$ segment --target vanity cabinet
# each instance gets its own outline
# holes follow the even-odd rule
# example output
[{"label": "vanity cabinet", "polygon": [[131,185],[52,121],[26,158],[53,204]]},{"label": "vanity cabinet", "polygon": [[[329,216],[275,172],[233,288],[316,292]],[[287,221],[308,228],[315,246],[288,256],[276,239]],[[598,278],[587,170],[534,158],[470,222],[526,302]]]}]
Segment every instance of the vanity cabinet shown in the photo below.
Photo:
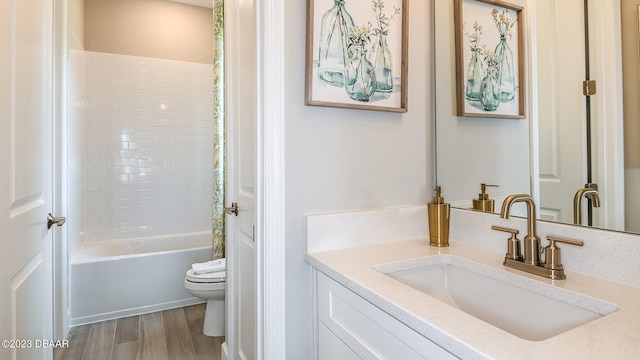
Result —
[{"label": "vanity cabinet", "polygon": [[316,275],[317,293],[316,311],[318,319],[317,324],[318,360],[386,359],[401,359],[406,360],[421,359],[433,359],[444,360],[458,358],[397,320],[366,300],[319,271],[314,271]]}]

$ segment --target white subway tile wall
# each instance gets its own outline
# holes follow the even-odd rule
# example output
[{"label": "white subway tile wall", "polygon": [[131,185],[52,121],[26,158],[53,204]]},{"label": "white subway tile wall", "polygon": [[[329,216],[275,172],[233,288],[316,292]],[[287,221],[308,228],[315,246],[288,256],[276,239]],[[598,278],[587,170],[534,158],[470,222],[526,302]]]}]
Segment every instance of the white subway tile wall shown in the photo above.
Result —
[{"label": "white subway tile wall", "polygon": [[67,150],[67,192],[68,200],[66,213],[69,244],[69,259],[73,258],[81,246],[84,240],[84,200],[83,169],[84,163],[83,158],[85,142],[84,136],[85,132],[84,124],[85,106],[85,52],[81,50],[71,50],[69,54],[68,111],[67,136],[66,142]]},{"label": "white subway tile wall", "polygon": [[86,52],[84,175],[84,225],[85,241],[92,241],[210,230],[213,181],[213,70],[211,65],[92,52]]}]

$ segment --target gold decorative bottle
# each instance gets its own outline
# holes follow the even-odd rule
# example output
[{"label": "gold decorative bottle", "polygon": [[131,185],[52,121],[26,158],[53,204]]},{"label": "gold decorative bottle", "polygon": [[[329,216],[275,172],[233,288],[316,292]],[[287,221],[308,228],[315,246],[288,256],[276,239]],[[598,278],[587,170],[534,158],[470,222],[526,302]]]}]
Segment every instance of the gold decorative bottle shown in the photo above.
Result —
[{"label": "gold decorative bottle", "polygon": [[435,194],[432,202],[428,204],[428,218],[429,222],[430,244],[432,246],[441,247],[445,247],[449,246],[449,233],[450,211],[450,204],[444,203],[444,199],[441,195],[441,187],[436,185]]},{"label": "gold decorative bottle", "polygon": [[494,206],[495,202],[494,199],[489,199],[489,195],[486,192],[486,187],[490,186],[491,187],[498,187],[498,185],[489,185],[481,182],[481,192],[479,195],[478,199],[473,199],[473,209],[481,211],[494,213]]}]

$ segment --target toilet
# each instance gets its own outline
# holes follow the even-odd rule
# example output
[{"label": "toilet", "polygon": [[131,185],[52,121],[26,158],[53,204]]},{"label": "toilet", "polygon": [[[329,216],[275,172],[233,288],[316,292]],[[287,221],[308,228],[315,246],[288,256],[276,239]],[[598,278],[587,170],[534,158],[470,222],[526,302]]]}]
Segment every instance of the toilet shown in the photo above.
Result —
[{"label": "toilet", "polygon": [[204,335],[217,337],[225,335],[225,289],[226,271],[221,271],[202,274],[197,274],[190,268],[186,273],[184,285],[188,293],[196,297],[207,300],[203,331]]}]

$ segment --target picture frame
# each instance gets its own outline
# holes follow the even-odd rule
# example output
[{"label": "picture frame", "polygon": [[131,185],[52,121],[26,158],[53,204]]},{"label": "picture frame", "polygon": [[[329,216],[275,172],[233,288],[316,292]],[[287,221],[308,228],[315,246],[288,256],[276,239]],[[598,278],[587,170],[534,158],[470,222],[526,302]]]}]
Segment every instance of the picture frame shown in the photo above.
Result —
[{"label": "picture frame", "polygon": [[637,23],[637,47],[638,49],[637,53],[638,59],[638,77],[640,80],[640,4],[638,5],[637,6],[637,12],[636,16],[638,20]]},{"label": "picture frame", "polygon": [[526,84],[525,79],[523,7],[502,1],[486,0],[454,0],[455,47],[456,53],[456,116],[475,117],[506,118],[520,119],[525,117]]},{"label": "picture frame", "polygon": [[305,105],[397,112],[407,112],[407,102],[408,0],[307,0],[306,68]]}]

